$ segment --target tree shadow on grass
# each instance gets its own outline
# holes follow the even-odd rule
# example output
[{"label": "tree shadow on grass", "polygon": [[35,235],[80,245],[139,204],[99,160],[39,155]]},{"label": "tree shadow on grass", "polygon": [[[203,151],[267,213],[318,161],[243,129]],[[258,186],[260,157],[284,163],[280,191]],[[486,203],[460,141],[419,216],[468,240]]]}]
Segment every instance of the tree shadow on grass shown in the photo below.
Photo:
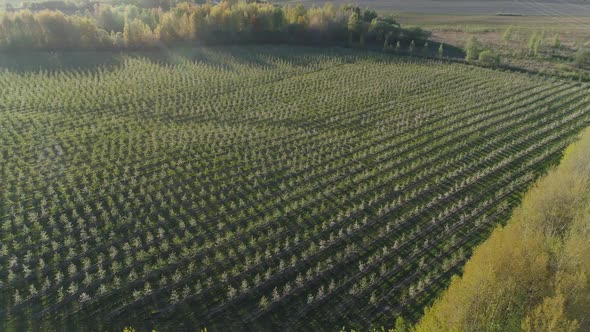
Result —
[{"label": "tree shadow on grass", "polygon": [[251,45],[192,46],[170,47],[163,47],[159,49],[130,51],[81,51],[77,50],[53,51],[20,51],[4,53],[0,52],[0,70],[6,70],[23,73],[28,72],[63,70],[92,70],[100,67],[110,69],[123,65],[126,59],[140,59],[160,65],[181,65],[185,63],[201,62],[221,69],[233,71],[240,69],[231,65],[231,63],[249,66],[261,66],[269,68],[277,67],[277,61],[286,61],[297,66],[305,66],[313,59],[312,55],[325,54],[335,54],[344,55],[342,49],[337,49],[326,47],[310,47],[295,45],[286,45],[276,44],[260,45]]}]

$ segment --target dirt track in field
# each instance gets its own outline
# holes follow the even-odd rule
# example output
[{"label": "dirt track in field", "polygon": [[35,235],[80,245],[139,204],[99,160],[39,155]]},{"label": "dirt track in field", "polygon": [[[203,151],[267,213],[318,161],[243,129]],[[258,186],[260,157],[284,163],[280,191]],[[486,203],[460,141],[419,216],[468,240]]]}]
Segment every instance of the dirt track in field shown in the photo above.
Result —
[{"label": "dirt track in field", "polygon": [[[541,1],[529,0],[491,0],[487,1],[449,0],[365,0],[354,2],[361,6],[379,10],[388,10],[402,12],[439,14],[485,14],[508,13],[527,15],[532,15],[555,16],[559,17],[568,16],[590,16],[590,0],[545,0]],[[288,1],[278,1],[284,3],[302,3],[307,6],[316,5],[323,5],[324,3],[331,2],[335,4],[345,4],[351,2],[347,0],[335,0],[331,1],[321,0],[292,0]]]}]

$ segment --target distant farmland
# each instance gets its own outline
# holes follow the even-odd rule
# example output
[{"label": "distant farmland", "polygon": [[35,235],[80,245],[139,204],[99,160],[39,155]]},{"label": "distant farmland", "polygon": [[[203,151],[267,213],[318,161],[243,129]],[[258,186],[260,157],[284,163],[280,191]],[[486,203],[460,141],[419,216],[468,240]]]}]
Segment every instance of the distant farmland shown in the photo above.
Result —
[{"label": "distant farmland", "polygon": [[[590,16],[590,1],[580,0],[547,0],[539,1],[519,0],[515,1],[499,0],[419,0],[365,0],[356,2],[359,6],[385,11],[391,11],[405,13],[443,14],[474,15],[491,15],[499,13],[506,13],[526,15],[536,15],[562,17],[565,16]],[[334,1],[320,0],[284,1],[279,1],[279,3],[301,3],[307,6],[316,5],[322,5],[329,2],[336,4],[346,4],[350,1],[338,0]]]},{"label": "distant farmland", "polygon": [[204,49],[159,58],[118,54],[110,64],[38,69],[8,67],[0,72],[0,249],[0,329],[26,329],[30,320],[49,326],[120,328],[125,325],[174,330],[181,325],[192,328],[312,329],[389,324],[399,315],[415,319],[465,261],[471,249],[486,237],[493,226],[506,221],[520,196],[536,177],[559,158],[562,150],[590,120],[588,85],[437,61],[350,50],[266,46]]}]

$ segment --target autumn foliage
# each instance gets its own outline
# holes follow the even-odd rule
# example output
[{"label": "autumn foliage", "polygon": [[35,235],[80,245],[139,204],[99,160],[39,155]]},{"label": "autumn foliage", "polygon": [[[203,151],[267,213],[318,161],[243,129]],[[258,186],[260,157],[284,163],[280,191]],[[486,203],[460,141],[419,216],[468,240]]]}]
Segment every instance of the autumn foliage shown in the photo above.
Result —
[{"label": "autumn foliage", "polygon": [[281,7],[268,3],[224,1],[216,4],[179,3],[167,10],[157,7],[139,7],[132,5],[112,6],[108,4],[98,4],[84,15],[75,14],[67,15],[57,10],[47,10],[35,11],[25,10],[0,14],[0,50],[39,49],[57,50],[66,49],[142,49],[184,44],[266,43],[343,44],[363,45],[368,44],[383,45],[384,40],[393,45],[398,41],[407,46],[413,40],[421,45],[428,37],[428,33],[420,29],[404,29],[390,17],[381,17],[371,10],[364,10],[352,5],[337,7],[331,4],[320,7],[306,8],[300,4]]}]

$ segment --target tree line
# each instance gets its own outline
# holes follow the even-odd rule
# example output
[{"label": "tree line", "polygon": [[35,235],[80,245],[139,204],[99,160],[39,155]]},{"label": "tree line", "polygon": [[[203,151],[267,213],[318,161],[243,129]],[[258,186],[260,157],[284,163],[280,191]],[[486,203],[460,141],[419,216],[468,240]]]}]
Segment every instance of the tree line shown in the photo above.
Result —
[{"label": "tree line", "polygon": [[590,309],[590,234],[588,226],[590,194],[590,131],[586,130],[579,141],[566,151],[564,159],[559,167],[549,172],[524,198],[522,205],[516,210],[507,226],[497,228],[486,242],[476,249],[470,261],[466,264],[462,277],[454,277],[447,291],[426,311],[422,321],[415,327],[417,331],[588,331],[590,327],[588,316]]},{"label": "tree line", "polygon": [[378,15],[375,11],[362,9],[355,5],[335,6],[331,4],[320,7],[305,8],[302,4],[281,6],[266,3],[225,1],[215,4],[178,3],[166,10],[161,7],[156,8],[131,5],[112,6],[107,4],[96,4],[93,9],[69,15],[57,10],[30,11],[26,9],[0,14],[0,50],[24,50],[35,49],[52,50],[75,49],[140,49],[191,43],[219,44],[228,43],[294,43],[317,44],[346,44],[352,46],[381,45],[423,46],[430,34],[419,28],[404,29],[391,17]]}]

